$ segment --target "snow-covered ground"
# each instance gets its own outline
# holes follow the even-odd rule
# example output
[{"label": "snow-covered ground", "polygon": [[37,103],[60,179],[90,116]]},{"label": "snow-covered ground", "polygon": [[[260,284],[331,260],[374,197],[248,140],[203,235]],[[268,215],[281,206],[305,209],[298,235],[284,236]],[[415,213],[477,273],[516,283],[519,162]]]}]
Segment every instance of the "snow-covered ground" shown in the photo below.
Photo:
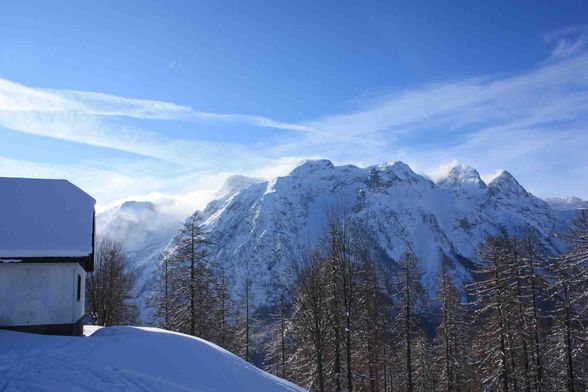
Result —
[{"label": "snow-covered ground", "polygon": [[228,391],[232,392],[245,391],[303,391],[303,389],[260,370],[221,348],[204,340],[155,328],[121,327],[86,328],[85,333],[90,336],[76,337],[47,336],[4,331],[0,331],[0,391],[203,391]]}]

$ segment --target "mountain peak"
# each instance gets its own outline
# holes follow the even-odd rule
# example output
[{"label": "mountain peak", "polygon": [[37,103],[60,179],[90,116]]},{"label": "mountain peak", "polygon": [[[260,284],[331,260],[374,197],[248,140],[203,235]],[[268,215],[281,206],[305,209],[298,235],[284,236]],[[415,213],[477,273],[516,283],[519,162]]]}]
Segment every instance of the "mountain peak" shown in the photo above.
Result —
[{"label": "mountain peak", "polygon": [[465,185],[468,186],[474,186],[478,188],[486,188],[486,185],[479,175],[478,171],[470,166],[462,164],[458,164],[451,169],[447,175],[447,176],[439,180],[437,184],[448,185],[452,187]]},{"label": "mountain peak", "polygon": [[256,178],[239,175],[230,175],[225,181],[223,185],[220,189],[215,195],[219,198],[229,196],[229,197],[254,184],[259,183],[264,181],[264,180]]},{"label": "mountain peak", "polygon": [[401,174],[406,175],[416,175],[409,166],[405,163],[401,161],[388,161],[379,166],[382,171],[391,171],[397,174],[397,175]]},{"label": "mountain peak", "polygon": [[120,211],[125,212],[139,213],[140,212],[150,211],[150,212],[155,210],[155,204],[149,201],[138,201],[131,200],[123,202],[119,208]]},{"label": "mountain peak", "polygon": [[384,162],[380,167],[384,169],[389,168],[394,168],[395,170],[409,172],[413,172],[411,168],[405,163],[401,161],[386,161],[388,162]]},{"label": "mountain peak", "polygon": [[333,164],[330,160],[324,159],[318,159],[314,160],[304,160],[296,167],[290,172],[290,175],[303,175],[312,173],[321,170],[334,168]]},{"label": "mountain peak", "polygon": [[520,186],[518,182],[511,173],[506,170],[503,170],[500,174],[493,179],[489,184],[490,187],[504,186],[504,184],[510,184]]},{"label": "mountain peak", "polygon": [[512,174],[506,170],[504,170],[492,181],[499,179],[517,182],[518,183]]},{"label": "mountain peak", "polygon": [[409,183],[414,184],[423,182],[423,181],[428,183],[431,182],[413,171],[407,164],[401,161],[389,161],[384,163],[378,167],[375,167],[382,175],[383,178],[394,181],[398,181],[398,180]]},{"label": "mountain peak", "polygon": [[515,195],[520,196],[527,196],[528,192],[524,189],[510,172],[504,170],[495,178],[490,182],[488,186],[496,192],[503,194],[508,194],[511,196]]}]

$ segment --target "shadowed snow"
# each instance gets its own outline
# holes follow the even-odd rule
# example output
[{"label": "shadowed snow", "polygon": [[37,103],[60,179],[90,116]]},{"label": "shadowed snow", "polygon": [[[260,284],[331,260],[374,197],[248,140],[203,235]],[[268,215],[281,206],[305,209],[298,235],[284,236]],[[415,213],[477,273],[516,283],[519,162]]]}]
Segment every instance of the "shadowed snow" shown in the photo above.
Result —
[{"label": "shadowed snow", "polygon": [[227,391],[235,392],[242,391],[303,391],[303,389],[260,370],[227,351],[202,339],[154,328],[122,327],[86,328],[86,333],[94,332],[88,337],[69,337],[47,336],[4,331],[0,331],[0,390],[39,391]]}]

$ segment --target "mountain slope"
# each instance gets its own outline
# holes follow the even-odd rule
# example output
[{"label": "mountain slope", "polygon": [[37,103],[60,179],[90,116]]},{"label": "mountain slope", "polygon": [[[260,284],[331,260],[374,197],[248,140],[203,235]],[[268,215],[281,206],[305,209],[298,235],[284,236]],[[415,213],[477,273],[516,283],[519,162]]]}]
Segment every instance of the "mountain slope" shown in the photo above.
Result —
[{"label": "mountain slope", "polygon": [[142,293],[145,289],[156,268],[162,250],[168,245],[170,240],[177,231],[181,220],[174,214],[168,212],[152,202],[140,201],[126,201],[121,206],[103,212],[97,215],[96,231],[99,237],[110,237],[119,241],[123,247],[129,259],[138,272],[137,292]]},{"label": "mountain slope", "polygon": [[476,247],[487,235],[505,231],[512,233],[528,228],[537,234],[543,247],[549,252],[555,252],[559,246],[552,237],[556,222],[553,212],[547,203],[527,192],[510,173],[504,172],[488,184],[484,183],[477,172],[472,168],[462,165],[454,167],[447,176],[436,183],[415,173],[403,162],[392,162],[366,168],[351,166],[335,166],[328,160],[308,161],[296,168],[287,176],[277,178],[271,181],[252,185],[229,197],[211,202],[204,212],[207,227],[216,244],[212,252],[214,258],[225,264],[237,288],[248,276],[254,279],[258,303],[272,302],[273,285],[277,279],[289,279],[287,269],[291,262],[298,259],[305,247],[312,245],[321,236],[326,218],[331,212],[336,211],[352,219],[366,235],[381,263],[393,263],[407,250],[412,250],[420,259],[423,267],[425,284],[431,289],[442,260],[449,261],[456,278],[461,281],[470,280],[469,263],[475,256]]},{"label": "mountain slope", "polygon": [[303,389],[254,367],[218,346],[198,338],[154,328],[110,327],[97,330],[89,337],[70,337],[37,335],[0,330],[0,389],[10,391],[170,391],[217,392],[258,391],[262,392],[299,391]]},{"label": "mountain slope", "polygon": [[588,210],[588,201],[585,201],[577,197],[560,197],[556,198],[548,198],[546,201],[554,211],[557,222],[557,228],[561,231],[565,231],[572,225],[574,220],[577,216],[579,210]]},{"label": "mountain slope", "polygon": [[[145,295],[153,278],[162,253],[177,233],[182,220],[174,208],[170,208],[164,203],[157,203],[146,201],[135,201],[131,200],[96,215],[96,230],[99,237],[109,237],[115,239],[121,243],[129,260],[138,273],[136,290],[138,297],[137,302],[143,322],[149,320],[149,310],[146,305]],[[228,177],[223,186],[216,195],[217,199],[209,204],[208,208],[212,210],[216,204],[220,206],[229,198],[243,189],[262,180],[238,175]]]}]

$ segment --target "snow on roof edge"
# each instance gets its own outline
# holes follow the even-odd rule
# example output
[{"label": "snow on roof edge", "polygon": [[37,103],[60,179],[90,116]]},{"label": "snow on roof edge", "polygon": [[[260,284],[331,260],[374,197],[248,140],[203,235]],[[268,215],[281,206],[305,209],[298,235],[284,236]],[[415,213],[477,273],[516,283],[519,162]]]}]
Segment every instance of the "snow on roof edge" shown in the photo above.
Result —
[{"label": "snow on roof edge", "polygon": [[0,181],[4,179],[14,180],[27,181],[44,181],[51,182],[49,181],[58,182],[65,182],[75,188],[81,193],[85,195],[86,197],[90,199],[96,204],[96,199],[77,185],[66,179],[58,178],[47,178],[25,177],[18,177],[0,176]]}]

